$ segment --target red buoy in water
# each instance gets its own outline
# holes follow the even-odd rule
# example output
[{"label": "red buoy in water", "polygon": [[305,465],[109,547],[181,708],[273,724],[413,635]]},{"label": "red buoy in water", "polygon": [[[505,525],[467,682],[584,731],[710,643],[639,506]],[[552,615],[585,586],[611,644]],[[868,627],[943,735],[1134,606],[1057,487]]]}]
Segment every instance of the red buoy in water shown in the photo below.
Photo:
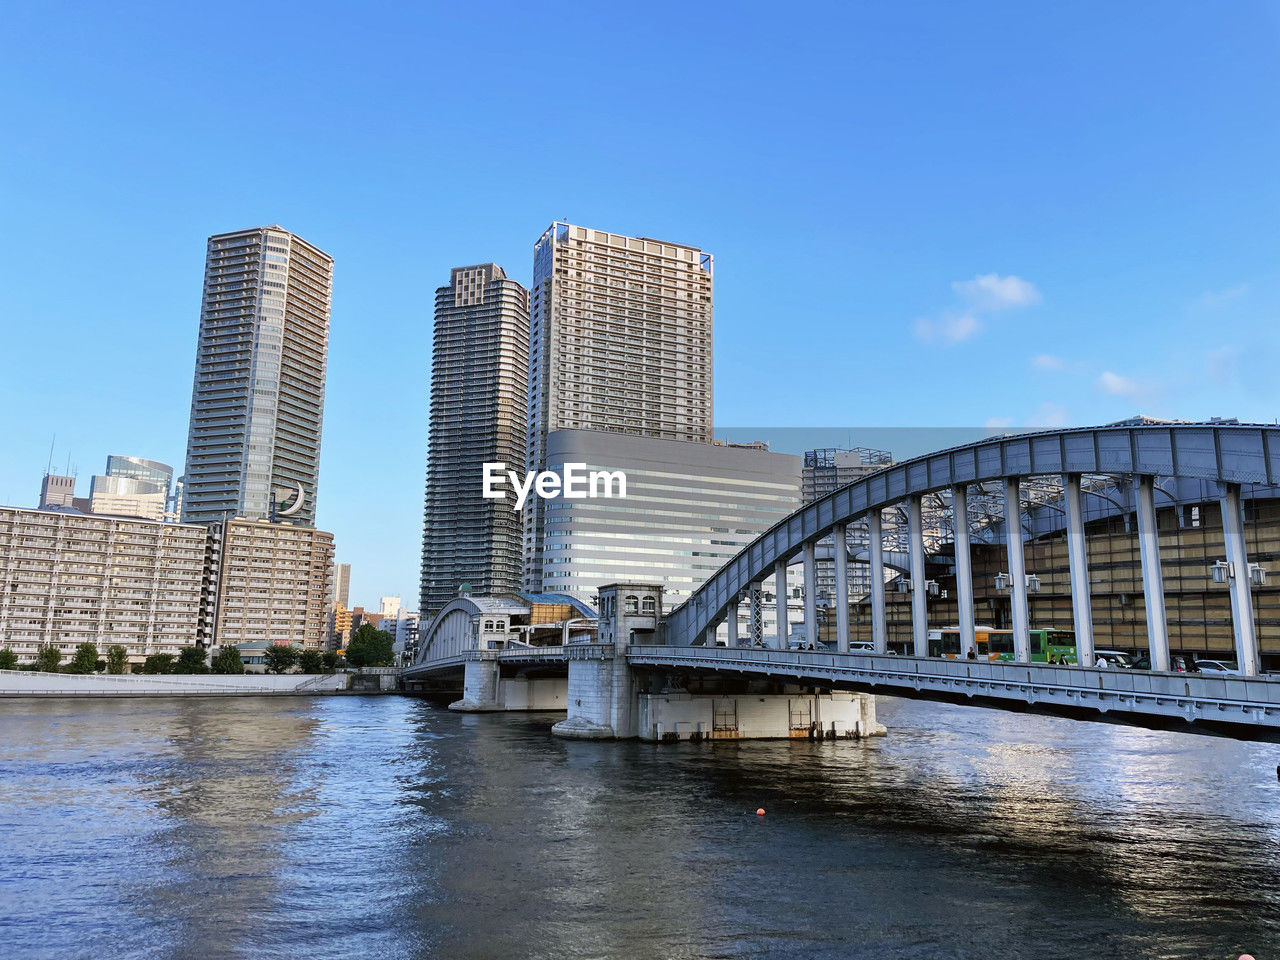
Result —
[{"label": "red buoy in water", "polygon": [[758,808],[756,812],[757,816],[764,816],[765,812],[764,808]]}]

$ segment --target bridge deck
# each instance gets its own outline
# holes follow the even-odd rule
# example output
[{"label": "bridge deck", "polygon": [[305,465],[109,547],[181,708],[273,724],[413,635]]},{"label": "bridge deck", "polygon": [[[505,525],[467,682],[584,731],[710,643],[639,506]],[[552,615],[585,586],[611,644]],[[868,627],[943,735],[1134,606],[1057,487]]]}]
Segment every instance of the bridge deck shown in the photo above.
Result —
[{"label": "bridge deck", "polygon": [[1132,715],[1273,728],[1280,730],[1280,678],[1209,677],[1200,675],[1108,668],[1100,669],[1033,664],[971,661],[872,654],[665,646],[635,646],[627,652],[631,666],[706,670],[879,690],[967,696]]},{"label": "bridge deck", "polygon": [[[632,646],[626,654],[630,666],[717,672],[871,690],[1003,701],[1132,716],[1267,728],[1280,732],[1280,677],[1223,677],[1114,668],[1103,669],[1002,662],[988,662],[860,653],[687,646]],[[491,661],[519,666],[567,664],[569,660],[612,658],[613,647],[597,643],[465,652],[420,664],[403,672],[408,680],[460,668],[470,661]]]}]

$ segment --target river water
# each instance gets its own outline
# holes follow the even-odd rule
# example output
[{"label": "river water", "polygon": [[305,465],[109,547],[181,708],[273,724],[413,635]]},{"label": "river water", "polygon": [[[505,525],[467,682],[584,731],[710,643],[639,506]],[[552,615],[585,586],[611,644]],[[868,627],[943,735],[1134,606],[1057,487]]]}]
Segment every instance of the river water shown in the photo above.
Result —
[{"label": "river water", "polygon": [[236,957],[660,958],[665,957],[1062,958],[1280,957],[1280,748],[1276,746],[941,704],[882,699],[879,712],[890,736],[864,742],[689,745],[566,742],[550,736],[548,715],[461,716],[407,697],[0,701],[0,957]]}]

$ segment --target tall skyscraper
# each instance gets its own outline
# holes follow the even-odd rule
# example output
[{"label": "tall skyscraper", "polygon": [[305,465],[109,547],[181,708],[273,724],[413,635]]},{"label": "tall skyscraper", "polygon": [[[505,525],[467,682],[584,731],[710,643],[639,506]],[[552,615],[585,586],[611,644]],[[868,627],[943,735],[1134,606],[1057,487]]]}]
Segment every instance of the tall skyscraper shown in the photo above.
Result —
[{"label": "tall skyscraper", "polygon": [[314,525],[334,259],[281,227],[273,225],[210,237],[208,244],[183,493],[182,519],[206,522],[233,516]]},{"label": "tall skyscraper", "polygon": [[[546,469],[546,435],[559,429],[582,429],[662,439],[710,443],[712,436],[712,362],[713,256],[696,248],[647,238],[633,238],[556,221],[535,244],[530,327],[529,409],[527,443],[529,469]],[[545,510],[541,500],[533,497],[524,510],[525,585],[533,590],[541,583]]]},{"label": "tall skyscraper", "polygon": [[482,497],[482,464],[503,461],[508,469],[524,472],[525,462],[526,404],[529,363],[529,293],[494,263],[452,269],[450,283],[436,291],[430,407],[430,441],[426,487],[420,592],[420,607],[425,621],[454,597],[464,582],[478,595],[519,591],[521,580],[522,551],[520,515],[505,501]]},{"label": "tall skyscraper", "polygon": [[351,568],[350,563],[334,563],[332,581],[333,585],[329,602],[331,608],[336,605],[340,605],[344,607],[349,607],[349,595]]}]

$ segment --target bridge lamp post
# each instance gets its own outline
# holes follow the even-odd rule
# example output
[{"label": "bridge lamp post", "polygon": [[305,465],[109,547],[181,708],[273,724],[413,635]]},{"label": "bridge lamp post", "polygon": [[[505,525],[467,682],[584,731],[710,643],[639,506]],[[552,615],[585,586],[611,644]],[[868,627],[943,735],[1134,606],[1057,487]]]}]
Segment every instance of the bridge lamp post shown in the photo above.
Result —
[{"label": "bridge lamp post", "polygon": [[[1022,662],[1028,662],[1030,657],[1029,642],[1029,617],[1027,613],[1027,597],[1031,594],[1039,594],[1042,584],[1040,578],[1034,573],[1022,575],[1022,591],[1013,591],[1015,581],[1011,574],[999,571],[994,578],[996,591],[1011,593],[1011,604],[1015,610],[1014,624],[1015,658]],[[1022,596],[1022,612],[1021,622],[1027,627],[1027,639],[1025,645],[1019,646],[1017,629],[1018,619],[1016,615],[1018,593]],[[1027,655],[1025,659],[1021,655],[1021,650],[1025,650]]]},{"label": "bridge lamp post", "polygon": [[[1011,590],[1012,580],[1010,574],[1003,572],[999,572],[994,577],[995,588],[1002,593]],[[1024,584],[1028,593],[1040,593],[1042,583],[1037,574],[1024,574]]]}]

